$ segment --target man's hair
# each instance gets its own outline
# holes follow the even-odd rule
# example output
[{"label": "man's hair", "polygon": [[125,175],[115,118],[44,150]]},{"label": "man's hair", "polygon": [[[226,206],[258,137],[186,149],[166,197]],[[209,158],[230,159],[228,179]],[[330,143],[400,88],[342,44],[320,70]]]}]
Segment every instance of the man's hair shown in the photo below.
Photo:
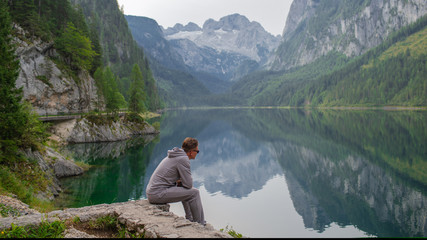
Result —
[{"label": "man's hair", "polygon": [[195,149],[198,145],[198,140],[194,138],[188,137],[186,138],[185,138],[182,144],[182,148],[186,153],[193,149]]}]

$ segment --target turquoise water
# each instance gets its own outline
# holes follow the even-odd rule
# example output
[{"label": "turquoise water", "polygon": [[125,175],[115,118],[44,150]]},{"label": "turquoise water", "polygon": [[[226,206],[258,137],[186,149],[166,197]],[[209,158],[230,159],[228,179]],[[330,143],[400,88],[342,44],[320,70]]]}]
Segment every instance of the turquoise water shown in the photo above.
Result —
[{"label": "turquoise water", "polygon": [[[295,109],[230,109],[226,110],[196,110],[168,111],[161,117],[161,134],[154,139],[140,138],[125,142],[69,145],[66,150],[77,159],[94,166],[80,177],[65,178],[61,182],[66,192],[58,199],[58,207],[76,207],[104,203],[120,202],[132,199],[145,199],[145,188],[152,173],[158,164],[166,155],[167,150],[180,145],[185,137],[196,137],[199,141],[200,154],[191,163],[194,185],[200,189],[206,220],[217,229],[228,227],[248,237],[323,237],[426,237],[427,194],[427,111],[374,111],[340,110],[310,111]],[[180,203],[173,203],[170,210],[180,216],[184,214]]]}]

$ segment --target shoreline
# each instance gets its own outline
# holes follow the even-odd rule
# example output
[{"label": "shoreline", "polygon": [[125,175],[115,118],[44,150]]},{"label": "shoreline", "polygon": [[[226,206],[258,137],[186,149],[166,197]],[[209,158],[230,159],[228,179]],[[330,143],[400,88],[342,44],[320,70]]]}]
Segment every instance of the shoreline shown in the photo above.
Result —
[{"label": "shoreline", "polygon": [[222,107],[218,106],[217,107],[213,106],[201,106],[197,107],[188,107],[166,108],[160,111],[181,110],[201,110],[224,109],[293,109],[316,110],[314,109],[323,110],[373,110],[396,111],[427,111],[427,106],[420,107],[406,106],[378,106],[374,107],[364,106],[334,106],[326,107],[328,106],[323,107],[319,106],[320,107],[304,107],[282,106],[226,106]]},{"label": "shoreline", "polygon": [[[6,217],[0,218],[0,230],[9,229],[14,225],[23,227],[31,225],[36,227],[46,220],[50,222],[57,221],[74,221],[78,219],[80,223],[88,223],[97,221],[97,219],[107,216],[116,217],[119,223],[124,225],[127,230],[134,232],[146,238],[233,238],[225,232],[219,231],[209,224],[205,226],[192,222],[169,211],[169,204],[155,205],[151,204],[146,200],[131,201],[107,204],[101,204],[76,208],[69,208],[62,210],[56,210],[46,213],[30,212],[26,215]],[[64,234],[64,238],[86,237],[98,237],[93,235],[86,235],[89,233],[75,229],[72,225],[66,227]]]}]

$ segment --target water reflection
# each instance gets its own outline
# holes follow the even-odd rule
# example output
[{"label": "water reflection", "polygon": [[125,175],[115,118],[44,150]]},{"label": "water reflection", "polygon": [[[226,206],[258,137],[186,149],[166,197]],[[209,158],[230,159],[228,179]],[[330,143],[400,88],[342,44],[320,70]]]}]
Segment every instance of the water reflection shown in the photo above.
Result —
[{"label": "water reflection", "polygon": [[[240,226],[245,236],[262,237],[338,237],[355,236],[406,237],[427,236],[427,197],[427,112],[349,111],[316,111],[261,109],[233,110],[192,110],[167,112],[163,118],[160,137],[149,143],[139,141],[110,144],[92,144],[70,147],[69,151],[84,161],[97,166],[81,177],[67,179],[62,183],[69,189],[71,198],[64,205],[73,206],[124,201],[131,199],[145,198],[145,190],[149,177],[171,147],[180,146],[184,138],[190,136],[198,138],[200,153],[192,163],[193,178],[196,186],[204,191],[203,200],[208,220],[217,228],[225,227],[227,219],[233,219],[232,225],[238,232]],[[269,228],[268,232],[261,230],[259,221],[247,216],[253,214],[262,219]],[[227,212],[218,210],[226,205],[240,210],[242,216],[235,216],[232,209]],[[260,202],[255,209],[244,202],[256,199]],[[281,178],[285,187],[276,184],[272,192],[270,184]],[[332,229],[339,235],[331,235]],[[268,214],[275,216],[262,216]]]},{"label": "water reflection", "polygon": [[282,173],[275,156],[274,149],[268,146],[249,139],[237,131],[233,129],[231,125],[222,121],[210,124],[207,128],[198,135],[198,140],[202,143],[199,147],[201,152],[196,161],[191,165],[194,170],[194,181],[196,186],[204,185],[207,191],[211,193],[220,192],[225,195],[236,198],[247,197],[251,192],[262,189],[266,182],[276,175]]}]

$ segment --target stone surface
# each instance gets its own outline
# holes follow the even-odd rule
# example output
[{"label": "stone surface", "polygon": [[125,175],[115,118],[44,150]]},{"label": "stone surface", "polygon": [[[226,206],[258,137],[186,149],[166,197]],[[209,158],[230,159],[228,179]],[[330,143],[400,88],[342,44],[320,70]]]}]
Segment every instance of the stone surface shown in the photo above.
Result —
[{"label": "stone surface", "polygon": [[67,142],[72,143],[102,142],[112,142],[126,140],[132,138],[136,136],[145,135],[157,134],[159,132],[153,128],[150,124],[146,123],[139,124],[123,121],[123,119],[109,123],[101,124],[95,124],[91,122],[86,118],[82,118],[77,120],[72,128],[68,128],[70,132],[66,140]]},{"label": "stone surface", "polygon": [[[18,226],[39,225],[42,220],[52,221],[73,219],[78,216],[81,222],[86,222],[109,215],[117,217],[120,223],[124,224],[129,231],[134,231],[145,234],[145,237],[152,238],[232,238],[227,234],[214,229],[210,225],[204,226],[197,223],[191,222],[170,212],[169,211],[169,205],[152,205],[146,200],[138,200],[119,203],[94,205],[80,208],[72,208],[54,211],[46,214],[41,214],[37,213],[30,215],[18,217],[8,217],[0,219],[0,229],[5,229],[10,228],[12,223]],[[88,236],[71,229],[67,231],[67,237],[75,237],[81,234],[80,237],[86,237]]]},{"label": "stone surface", "polygon": [[96,236],[92,235],[89,234],[75,229],[74,228],[70,228],[65,231],[64,238],[97,238]]},{"label": "stone surface", "polygon": [[80,167],[76,165],[73,161],[67,160],[64,156],[53,149],[49,147],[45,147],[45,151],[42,152],[30,150],[32,149],[21,150],[21,152],[26,158],[37,162],[42,171],[46,173],[45,178],[52,183],[48,185],[47,190],[38,193],[37,197],[44,200],[53,200],[55,196],[58,196],[61,191],[60,183],[58,178],[65,177],[75,176],[83,174],[84,170]]},{"label": "stone surface", "polygon": [[[18,79],[16,81],[16,87],[23,89],[24,99],[29,101],[37,113],[41,115],[64,113],[87,112],[96,108],[98,97],[97,90],[94,79],[88,73],[83,71],[79,73],[75,79],[60,69],[50,58],[58,56],[54,46],[53,42],[46,43],[38,39],[27,39],[23,36],[28,36],[24,30],[19,26],[15,24],[14,29],[17,33],[14,41],[17,46],[16,53],[20,62],[20,71]],[[102,103],[104,99],[99,99]]]},{"label": "stone surface", "polygon": [[[0,207],[4,207],[10,210],[11,211],[5,211],[3,212],[7,212],[8,217],[14,217],[32,214],[41,214],[36,210],[32,209],[26,204],[20,201],[14,197],[2,195],[0,195]],[[2,215],[0,215],[1,219]]]},{"label": "stone surface", "polygon": [[427,13],[427,1],[423,0],[409,0],[405,1],[397,0],[378,0],[364,1],[369,3],[365,5],[361,5],[360,9],[350,16],[344,12],[337,14],[333,14],[330,19],[326,19],[325,24],[317,26],[314,32],[307,23],[311,19],[320,16],[325,15],[325,10],[319,8],[320,1],[314,0],[299,0],[292,3],[286,23],[281,44],[277,51],[276,57],[272,63],[272,70],[277,70],[288,69],[297,66],[301,66],[310,63],[332,51],[337,51],[351,57],[358,56],[379,45],[393,32],[415,21]]}]

